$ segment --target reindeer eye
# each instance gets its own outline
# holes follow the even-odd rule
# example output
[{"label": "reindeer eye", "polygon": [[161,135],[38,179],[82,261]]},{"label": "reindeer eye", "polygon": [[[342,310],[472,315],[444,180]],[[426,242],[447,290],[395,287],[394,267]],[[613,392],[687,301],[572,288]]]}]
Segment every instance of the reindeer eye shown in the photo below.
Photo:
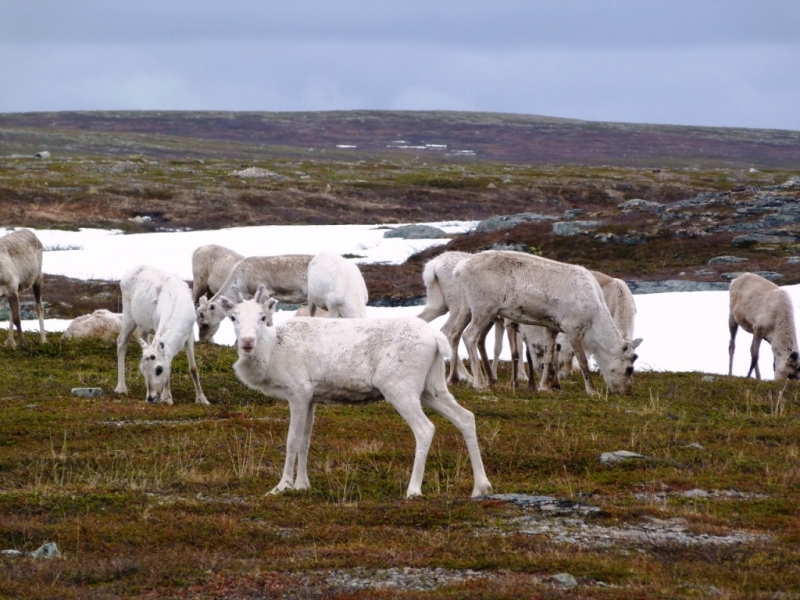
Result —
[{"label": "reindeer eye", "polygon": [[638,354],[634,354],[632,360],[632,361],[636,361],[638,358]]},{"label": "reindeer eye", "polygon": [[213,310],[211,311],[215,310],[215,306],[213,305],[212,304],[209,308],[211,309],[209,310]]},{"label": "reindeer eye", "polygon": [[231,315],[233,316],[230,316],[230,320],[233,322],[236,322],[236,320],[235,316]]},{"label": "reindeer eye", "polygon": [[266,321],[266,316],[264,315],[262,315],[260,320],[263,322]]},{"label": "reindeer eye", "polygon": [[148,358],[148,360],[155,360],[156,358],[156,356],[152,354],[146,358]]}]

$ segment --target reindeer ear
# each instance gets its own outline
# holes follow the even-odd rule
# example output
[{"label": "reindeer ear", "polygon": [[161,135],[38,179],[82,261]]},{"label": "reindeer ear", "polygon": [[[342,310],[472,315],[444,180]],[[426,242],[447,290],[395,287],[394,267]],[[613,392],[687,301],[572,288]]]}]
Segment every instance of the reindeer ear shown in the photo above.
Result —
[{"label": "reindeer ear", "polygon": [[142,349],[144,351],[148,349],[149,345],[144,339],[140,338],[139,337],[139,342]]},{"label": "reindeer ear", "polygon": [[226,297],[222,296],[219,300],[220,305],[227,317],[234,309],[236,305]]},{"label": "reindeer ear", "polygon": [[266,294],[266,287],[262,282],[258,287],[254,298],[256,302],[263,305],[265,298],[269,298]]},{"label": "reindeer ear", "polygon": [[636,350],[635,349],[643,342],[643,339],[642,338],[638,338],[632,341],[632,349]]},{"label": "reindeer ear", "polygon": [[264,302],[263,306],[264,306],[266,310],[274,312],[276,309],[278,302],[278,300],[274,298],[269,298]]}]

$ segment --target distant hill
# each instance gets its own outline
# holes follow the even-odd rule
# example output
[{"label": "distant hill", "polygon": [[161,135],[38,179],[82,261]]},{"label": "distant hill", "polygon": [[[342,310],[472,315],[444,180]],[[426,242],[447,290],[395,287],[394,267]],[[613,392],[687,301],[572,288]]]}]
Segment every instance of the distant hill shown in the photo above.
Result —
[{"label": "distant hill", "polygon": [[42,150],[69,155],[124,155],[139,154],[155,158],[232,158],[321,156],[351,160],[360,157],[408,155],[450,162],[492,161],[522,164],[574,164],[634,167],[679,167],[683,166],[776,169],[792,169],[800,165],[800,131],[657,125],[582,121],[530,115],[457,112],[365,111],[303,112],[132,112],[113,112],[0,113],[0,155],[29,154]]}]

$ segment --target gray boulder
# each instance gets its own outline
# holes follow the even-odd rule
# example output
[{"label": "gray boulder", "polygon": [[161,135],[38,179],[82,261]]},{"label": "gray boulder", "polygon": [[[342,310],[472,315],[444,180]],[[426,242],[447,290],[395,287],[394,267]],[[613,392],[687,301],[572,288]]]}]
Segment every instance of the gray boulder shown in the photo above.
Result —
[{"label": "gray boulder", "polygon": [[448,236],[442,229],[433,226],[420,224],[412,224],[408,225],[403,225],[384,232],[384,238],[420,239],[438,239]]},{"label": "gray boulder", "polygon": [[757,244],[772,244],[776,245],[781,244],[791,244],[796,242],[795,236],[783,235],[755,234],[748,234],[735,237],[732,241],[732,246],[747,246]]},{"label": "gray boulder", "polygon": [[657,202],[644,200],[645,199],[632,199],[618,204],[618,208],[620,208],[623,213],[630,213],[640,211],[645,212],[656,213],[661,212],[665,209],[665,205]]},{"label": "gray boulder", "polygon": [[[770,271],[754,271],[753,273],[758,275],[773,282],[784,277],[779,273]],[[743,274],[745,272],[727,272],[720,275],[722,278],[730,281]]]},{"label": "gray boulder", "polygon": [[626,281],[633,294],[644,294],[674,292],[711,291],[727,291],[730,285],[726,282],[702,282],[686,280],[640,281],[636,280]]},{"label": "gray boulder", "polygon": [[724,264],[733,264],[742,262],[746,262],[750,259],[747,258],[728,255],[722,255],[724,256],[719,256],[709,259],[707,265]]},{"label": "gray boulder", "polygon": [[558,217],[534,213],[520,213],[518,214],[493,216],[480,222],[475,229],[475,233],[483,233],[506,229],[509,229],[523,223],[532,222],[555,221]]},{"label": "gray boulder", "polygon": [[574,236],[587,233],[603,225],[602,221],[561,221],[553,224],[553,232],[555,235],[566,236]]}]

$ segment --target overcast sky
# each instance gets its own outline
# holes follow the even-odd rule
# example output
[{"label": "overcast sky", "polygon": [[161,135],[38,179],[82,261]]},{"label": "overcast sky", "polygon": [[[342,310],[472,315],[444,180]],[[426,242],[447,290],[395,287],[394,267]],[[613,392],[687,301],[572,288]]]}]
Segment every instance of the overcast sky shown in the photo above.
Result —
[{"label": "overcast sky", "polygon": [[286,0],[281,3],[253,0],[0,0],[0,112],[78,110],[223,110],[286,111],[367,109],[461,110],[518,113],[610,121],[771,128],[800,130],[800,0]]}]

